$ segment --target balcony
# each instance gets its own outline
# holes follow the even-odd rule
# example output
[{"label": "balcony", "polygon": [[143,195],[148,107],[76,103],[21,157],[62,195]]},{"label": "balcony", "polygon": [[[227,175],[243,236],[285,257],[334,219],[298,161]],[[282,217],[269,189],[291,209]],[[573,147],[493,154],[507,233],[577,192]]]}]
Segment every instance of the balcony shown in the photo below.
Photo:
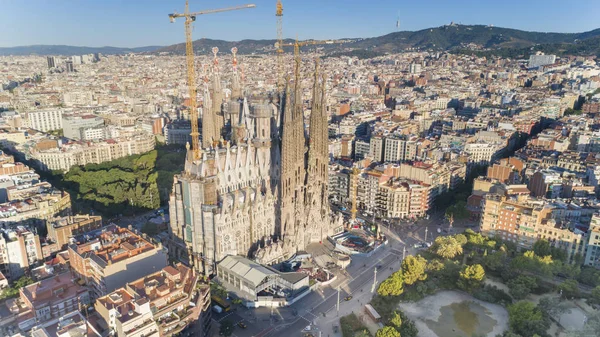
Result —
[{"label": "balcony", "polygon": [[[145,327],[150,326],[148,325],[154,324],[154,320],[150,319],[146,320],[141,324],[125,332],[126,335],[128,335],[134,332],[141,330]],[[152,332],[146,335],[148,335],[148,336],[152,334]]]}]

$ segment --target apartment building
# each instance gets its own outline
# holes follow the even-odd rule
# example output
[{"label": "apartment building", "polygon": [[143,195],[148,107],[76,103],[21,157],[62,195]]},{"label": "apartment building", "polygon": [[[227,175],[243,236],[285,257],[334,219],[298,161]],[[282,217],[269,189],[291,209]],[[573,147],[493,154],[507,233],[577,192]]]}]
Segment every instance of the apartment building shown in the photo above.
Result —
[{"label": "apartment building", "polygon": [[18,226],[14,228],[0,229],[0,272],[4,274],[7,279],[11,280],[15,280],[24,275],[25,271],[30,267],[43,259],[42,251],[38,235],[27,228],[23,226]]},{"label": "apartment building", "polygon": [[344,203],[349,201],[350,185],[350,172],[348,169],[330,168],[328,177],[329,179],[328,185],[329,187],[329,197],[339,202]]},{"label": "apartment building", "polygon": [[503,147],[496,144],[492,144],[488,143],[479,142],[477,143],[469,143],[465,145],[464,150],[469,156],[468,159],[469,163],[479,165],[487,165],[491,163],[497,159]]},{"label": "apartment building", "polygon": [[32,129],[45,132],[54,130],[63,129],[62,118],[65,109],[57,108],[50,108],[52,109],[30,110],[25,113],[26,118],[28,127]]},{"label": "apartment building", "polygon": [[138,278],[140,271],[148,271],[159,270],[167,266],[167,250],[159,243],[155,244],[130,230],[113,225],[109,225],[100,229],[86,233],[75,238],[68,248],[71,267],[76,275],[90,287],[95,297],[102,297],[118,288],[125,286],[126,282],[131,282]]},{"label": "apartment building", "polygon": [[90,231],[98,229],[102,227],[102,216],[94,216],[87,214],[85,215],[77,215],[54,218],[46,222],[47,233],[48,233],[47,237],[51,239],[56,245],[58,250],[62,250],[66,249],[72,238]]},{"label": "apartment building", "polygon": [[400,219],[421,217],[425,216],[430,206],[429,190],[430,186],[425,184],[399,178],[392,178],[385,182],[380,184],[376,200],[377,208],[379,213],[388,218],[393,218]]},{"label": "apartment building", "polygon": [[193,270],[180,263],[174,266],[169,266],[129,283],[105,296],[96,299],[95,309],[107,324],[111,331],[120,337],[166,337],[176,335],[191,324],[196,324],[196,327],[202,327],[202,332],[197,332],[197,336],[208,336],[210,328],[210,287],[204,284],[198,285],[199,279]]},{"label": "apartment building", "polygon": [[358,180],[357,201],[357,205],[358,209],[365,210],[369,212],[374,212],[377,208],[376,198],[379,191],[380,180],[382,180],[383,172],[376,170],[369,170],[359,175]]},{"label": "apartment building", "polygon": [[63,93],[63,101],[64,105],[68,107],[77,106],[90,105],[94,103],[92,91],[70,91]]},{"label": "apartment building", "polygon": [[20,295],[19,299],[22,305],[19,306],[21,310],[18,315],[17,320],[19,328],[24,331],[30,330],[33,326],[45,323],[51,320],[60,318],[74,311],[80,310],[82,306],[90,303],[90,295],[88,289],[78,284],[73,279],[71,273],[67,272],[55,276],[24,287],[20,289]]},{"label": "apartment building", "polygon": [[400,137],[388,137],[385,139],[384,156],[384,161],[389,162],[397,162],[405,160],[406,140]]},{"label": "apartment building", "polygon": [[63,134],[66,138],[79,140],[84,139],[85,131],[88,129],[93,129],[104,125],[104,119],[101,117],[96,115],[90,114],[78,115],[80,114],[66,114],[62,116]]},{"label": "apartment building", "polygon": [[361,160],[365,158],[369,155],[370,149],[370,142],[366,140],[358,139],[356,139],[354,143],[354,160],[357,161]]},{"label": "apartment building", "polygon": [[374,135],[371,137],[370,144],[370,148],[369,155],[374,161],[379,162],[383,162],[384,160],[384,147],[386,139],[381,135]]},{"label": "apartment building", "polygon": [[71,202],[69,194],[54,188],[46,188],[44,184],[40,184],[38,189],[31,190],[32,194],[28,195],[25,199],[15,200],[0,204],[0,223],[15,223],[27,220],[44,220],[69,213],[71,208]]},{"label": "apartment building", "polygon": [[548,240],[554,246],[562,249],[568,254],[568,259],[572,259],[577,254],[584,255],[586,244],[584,229],[580,228],[576,222],[587,212],[583,212],[575,205],[563,205],[549,202],[545,200],[533,199],[525,195],[518,196],[509,194],[488,193],[483,200],[482,213],[480,225],[481,232],[489,236],[498,236],[504,240],[514,242],[522,249],[531,249],[536,241],[540,239]]},{"label": "apartment building", "polygon": [[584,258],[584,266],[592,266],[596,268],[600,269],[600,213],[595,213],[592,217],[589,228],[587,234],[587,249]]},{"label": "apartment building", "polygon": [[557,198],[560,196],[562,189],[562,179],[560,173],[552,170],[542,170],[534,173],[529,180],[528,188],[531,192],[532,196],[539,197]]},{"label": "apartment building", "polygon": [[127,156],[144,153],[153,150],[155,146],[155,135],[143,133],[132,137],[124,137],[116,139],[109,139],[100,142],[86,143],[71,143],[59,146],[55,148],[40,150],[36,149],[32,149],[31,156],[39,161],[42,170],[61,170],[68,171],[72,166],[93,163],[97,164]]}]

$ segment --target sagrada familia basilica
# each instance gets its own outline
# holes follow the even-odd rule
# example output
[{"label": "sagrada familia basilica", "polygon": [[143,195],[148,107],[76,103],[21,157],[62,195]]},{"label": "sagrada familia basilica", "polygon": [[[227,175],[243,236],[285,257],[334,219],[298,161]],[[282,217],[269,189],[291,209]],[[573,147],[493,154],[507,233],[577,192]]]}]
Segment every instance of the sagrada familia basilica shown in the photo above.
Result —
[{"label": "sagrada familia basilica", "polygon": [[286,80],[280,91],[266,99],[252,102],[244,96],[234,54],[234,66],[230,97],[225,100],[215,51],[215,59],[210,82],[204,85],[200,153],[196,155],[188,148],[184,172],[175,176],[170,202],[170,250],[177,258],[186,259],[205,275],[214,274],[216,264],[228,255],[240,255],[250,257],[263,264],[279,262],[306,248],[308,244],[322,241],[342,228],[342,216],[331,216],[328,200],[328,127],[326,105],[326,80],[319,72],[318,60],[315,66],[308,131],[305,127],[300,71],[301,59],[296,56],[294,78]]}]

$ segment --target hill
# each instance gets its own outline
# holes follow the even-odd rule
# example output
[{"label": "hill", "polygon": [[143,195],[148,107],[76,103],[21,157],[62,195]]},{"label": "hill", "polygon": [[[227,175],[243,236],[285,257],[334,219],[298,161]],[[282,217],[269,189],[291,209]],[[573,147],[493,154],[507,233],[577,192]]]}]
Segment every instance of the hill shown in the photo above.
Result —
[{"label": "hill", "polygon": [[160,48],[160,46],[149,46],[133,48],[109,47],[111,46],[99,47],[71,46],[65,45],[32,45],[30,46],[0,47],[0,56],[11,55],[65,55],[63,56],[79,55],[96,53],[107,54],[121,54],[132,53],[149,52]]},{"label": "hill", "polygon": [[[323,48],[327,54],[334,56],[345,55],[355,55],[358,50],[361,56],[374,56],[386,53],[400,52],[412,48],[428,50],[465,50],[467,46],[490,50],[497,50],[501,53],[514,52],[522,52],[533,46],[543,46],[538,49],[556,50],[579,55],[598,54],[593,43],[595,38],[600,37],[600,29],[579,33],[553,33],[531,32],[507,28],[485,26],[481,25],[461,25],[453,24],[416,31],[403,31],[372,38],[360,38],[346,39],[348,43],[306,46],[304,50],[313,50],[317,48]],[[244,40],[237,42],[231,42],[219,40],[203,39],[194,41],[194,50],[200,54],[210,54],[212,47],[216,46],[222,51],[228,51],[235,45],[238,49],[240,54],[255,54],[274,53],[274,40]],[[185,43],[159,48],[152,53],[184,54],[185,50]],[[287,38],[286,43],[290,43],[294,41]]]},{"label": "hill", "polygon": [[[529,53],[532,46],[537,50],[550,51],[560,54],[591,55],[600,55],[597,42],[600,37],[600,29],[579,33],[549,33],[524,31],[515,29],[478,25],[464,25],[452,24],[416,31],[400,31],[377,37],[345,39],[347,43],[306,46],[303,50],[313,50],[317,48],[323,48],[327,54],[340,55],[354,55],[358,50],[361,56],[376,55],[404,51],[408,49],[435,50],[448,50],[470,52],[474,48],[487,50],[479,53],[491,53],[496,55]],[[102,47],[81,47],[50,45],[42,45],[5,48],[0,48],[0,55],[25,55],[29,54],[72,55],[98,52],[103,54],[148,53],[185,54],[185,43],[181,43],[163,47],[153,46],[134,48]],[[277,40],[242,40],[237,42],[209,39],[194,40],[194,50],[199,54],[210,55],[212,47],[217,47],[223,52],[227,52],[235,46],[240,54],[271,54],[275,52],[274,44]],[[292,43],[293,39],[287,39],[284,43]],[[291,47],[286,47],[286,52],[291,51]]]},{"label": "hill", "polygon": [[522,48],[540,44],[574,43],[575,41],[600,36],[600,29],[581,33],[547,33],[523,31],[514,29],[476,25],[447,25],[413,32],[397,32],[378,37],[365,39],[356,43],[352,47],[367,48],[382,52],[393,52],[408,48],[414,48],[444,50],[456,48],[470,44],[475,44],[484,48]]}]

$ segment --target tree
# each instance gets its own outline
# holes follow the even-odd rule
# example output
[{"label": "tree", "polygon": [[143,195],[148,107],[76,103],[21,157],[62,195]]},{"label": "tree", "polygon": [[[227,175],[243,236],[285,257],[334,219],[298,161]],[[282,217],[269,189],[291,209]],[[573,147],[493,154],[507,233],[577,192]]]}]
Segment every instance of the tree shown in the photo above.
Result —
[{"label": "tree", "polygon": [[418,281],[424,281],[427,277],[426,271],[427,261],[423,257],[419,256],[414,256],[410,255],[402,261],[402,273],[405,285],[411,285]]},{"label": "tree", "polygon": [[546,256],[552,256],[552,260],[565,261],[567,256],[565,251],[559,248],[552,246],[546,239],[542,239],[535,242],[533,246],[533,250],[535,255],[543,257]]},{"label": "tree", "polygon": [[158,152],[154,150],[147,153],[121,158],[108,162],[72,167],[64,176],[57,187],[68,190],[74,196],[74,200],[80,209],[93,209],[106,214],[118,214],[139,209],[153,209],[159,207],[160,201],[156,180],[158,176],[155,167]]},{"label": "tree", "polygon": [[529,295],[531,291],[537,287],[537,280],[535,277],[520,275],[517,278],[511,279],[508,283],[509,292],[512,297],[517,300],[525,298]]},{"label": "tree", "polygon": [[580,282],[586,285],[593,287],[600,285],[600,270],[598,270],[592,267],[583,267],[577,278],[579,282]]},{"label": "tree", "polygon": [[568,303],[564,302],[558,297],[548,296],[542,297],[539,301],[537,308],[547,317],[552,317],[557,320],[563,313],[570,312],[570,308]]},{"label": "tree", "polygon": [[219,330],[220,334],[227,337],[232,335],[234,330],[234,324],[229,320],[225,320],[220,323],[220,328]]},{"label": "tree", "polygon": [[377,331],[376,333],[376,337],[401,337],[400,333],[393,327],[387,326],[385,326]]},{"label": "tree", "polygon": [[550,244],[547,240],[543,239],[540,239],[534,243],[533,248],[534,253],[538,256],[544,256],[551,255],[551,248]]},{"label": "tree", "polygon": [[447,208],[445,214],[446,218],[448,218],[452,217],[456,220],[457,219],[459,220],[468,218],[470,214],[466,207],[467,206],[466,201],[462,200],[457,201],[454,205],[452,205]]},{"label": "tree", "polygon": [[403,312],[398,310],[394,310],[391,317],[386,324],[395,328],[399,332],[402,337],[418,337],[418,330],[414,322],[407,317]]},{"label": "tree", "polygon": [[397,329],[400,329],[402,325],[402,318],[399,312],[398,311],[394,311],[390,320],[390,324]]},{"label": "tree", "polygon": [[552,267],[553,261],[551,255],[547,255],[543,257],[538,256],[532,251],[527,251],[521,256],[519,256],[513,259],[510,264],[513,269],[520,271],[525,271],[532,272],[546,276],[552,275],[553,265]]},{"label": "tree", "polygon": [[440,271],[443,269],[444,269],[444,263],[438,259],[434,259],[434,260],[429,261],[426,266],[427,271],[435,272]]},{"label": "tree", "polygon": [[472,291],[472,290],[480,287],[485,277],[485,272],[482,266],[478,264],[474,264],[476,265],[465,266],[459,274],[459,278],[458,285],[461,289],[468,291]]},{"label": "tree", "polygon": [[0,294],[0,300],[11,298],[19,296],[19,290],[24,287],[28,285],[33,284],[34,282],[30,277],[26,276],[23,276],[16,281],[15,281],[13,285],[2,290]]},{"label": "tree", "polygon": [[600,329],[600,313],[597,311],[588,315],[587,320],[582,330],[573,334],[574,337],[580,337],[597,336]]},{"label": "tree", "polygon": [[596,286],[593,290],[592,288],[591,294],[590,301],[594,302],[592,303],[600,304],[600,286]]},{"label": "tree", "polygon": [[496,252],[494,253],[485,255],[483,258],[483,265],[488,269],[492,271],[495,271],[499,269],[504,265],[505,255],[504,253],[500,252]]},{"label": "tree", "polygon": [[401,271],[397,271],[388,278],[381,283],[378,289],[378,294],[382,296],[400,296],[403,292],[403,276]]},{"label": "tree", "polygon": [[457,234],[452,237],[457,241],[459,245],[464,246],[468,241],[467,237],[463,234]]},{"label": "tree", "polygon": [[452,259],[459,255],[463,254],[463,249],[460,243],[453,237],[447,237],[441,236],[436,238],[432,247],[433,252],[441,257],[448,259]]},{"label": "tree", "polygon": [[558,287],[559,292],[561,292],[562,296],[566,298],[579,297],[580,294],[578,282],[577,281],[572,279],[568,279],[561,283]]},{"label": "tree", "polygon": [[516,333],[526,337],[536,334],[545,336],[548,323],[540,309],[536,307],[533,303],[525,301],[520,301],[508,307],[509,317],[509,322],[511,330]]}]

